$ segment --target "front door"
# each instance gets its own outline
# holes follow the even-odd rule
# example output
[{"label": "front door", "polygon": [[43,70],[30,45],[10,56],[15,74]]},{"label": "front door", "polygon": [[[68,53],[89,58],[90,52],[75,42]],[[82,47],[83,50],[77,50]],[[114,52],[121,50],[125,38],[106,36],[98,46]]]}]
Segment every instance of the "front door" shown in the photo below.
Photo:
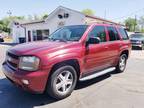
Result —
[{"label": "front door", "polygon": [[95,26],[92,31],[88,34],[88,37],[99,37],[100,39],[100,43],[96,44],[89,44],[86,49],[85,62],[85,72],[86,74],[89,73],[96,71],[98,71],[106,68],[109,67],[108,58],[109,57],[108,54],[107,39],[106,33],[105,31],[105,27],[103,26]]},{"label": "front door", "polygon": [[31,42],[31,31],[28,31],[28,42]]}]

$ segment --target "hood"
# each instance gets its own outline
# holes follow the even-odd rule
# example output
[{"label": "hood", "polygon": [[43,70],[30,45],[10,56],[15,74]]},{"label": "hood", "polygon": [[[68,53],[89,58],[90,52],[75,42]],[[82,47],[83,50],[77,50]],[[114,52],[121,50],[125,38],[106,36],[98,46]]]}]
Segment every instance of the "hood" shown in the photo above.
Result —
[{"label": "hood", "polygon": [[75,45],[73,44],[77,42],[63,42],[49,41],[37,41],[39,42],[34,42],[26,43],[19,45],[17,45],[11,48],[10,51],[15,53],[19,55],[34,54],[45,52],[50,51],[48,52],[52,52],[54,50],[65,49],[63,48],[69,47]]},{"label": "hood", "polygon": [[140,41],[144,40],[144,38],[129,38],[131,39],[129,40]]}]

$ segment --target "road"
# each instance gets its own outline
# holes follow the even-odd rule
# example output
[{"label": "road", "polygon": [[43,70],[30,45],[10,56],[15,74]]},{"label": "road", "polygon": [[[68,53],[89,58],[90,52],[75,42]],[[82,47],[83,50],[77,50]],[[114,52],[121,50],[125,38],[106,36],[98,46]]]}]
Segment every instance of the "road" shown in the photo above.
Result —
[{"label": "road", "polygon": [[[98,78],[88,81],[79,83],[74,91],[71,96],[65,99],[60,101],[56,101],[53,99],[44,94],[42,95],[37,95],[28,93],[14,86],[8,81],[2,73],[0,70],[0,108],[143,108],[144,104],[144,52],[142,51],[133,51],[132,50],[130,59],[128,61],[127,67],[125,72],[120,74],[108,74]],[[8,47],[0,45],[0,65],[4,59],[4,54],[6,50]]]}]

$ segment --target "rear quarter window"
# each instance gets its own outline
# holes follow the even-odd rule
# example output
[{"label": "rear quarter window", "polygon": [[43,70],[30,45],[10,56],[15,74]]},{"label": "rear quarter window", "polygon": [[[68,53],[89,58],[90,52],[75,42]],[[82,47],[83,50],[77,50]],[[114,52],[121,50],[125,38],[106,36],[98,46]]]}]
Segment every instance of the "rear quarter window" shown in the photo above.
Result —
[{"label": "rear quarter window", "polygon": [[122,28],[118,28],[118,30],[123,40],[128,40],[129,38],[127,33],[126,30],[125,30]]}]

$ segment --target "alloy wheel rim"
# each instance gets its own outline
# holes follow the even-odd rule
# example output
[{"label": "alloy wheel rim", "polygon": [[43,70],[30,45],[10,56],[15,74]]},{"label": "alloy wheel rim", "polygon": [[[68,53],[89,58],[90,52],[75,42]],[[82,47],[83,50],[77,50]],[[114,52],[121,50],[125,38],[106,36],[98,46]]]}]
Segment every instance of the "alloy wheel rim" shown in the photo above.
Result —
[{"label": "alloy wheel rim", "polygon": [[125,68],[126,64],[126,60],[125,56],[121,56],[120,60],[119,65],[120,70],[123,71]]},{"label": "alloy wheel rim", "polygon": [[61,94],[66,94],[70,89],[72,87],[73,81],[74,80],[73,77],[72,73],[69,71],[64,71],[60,73],[57,77],[55,82],[57,83],[55,84],[57,92]]}]

